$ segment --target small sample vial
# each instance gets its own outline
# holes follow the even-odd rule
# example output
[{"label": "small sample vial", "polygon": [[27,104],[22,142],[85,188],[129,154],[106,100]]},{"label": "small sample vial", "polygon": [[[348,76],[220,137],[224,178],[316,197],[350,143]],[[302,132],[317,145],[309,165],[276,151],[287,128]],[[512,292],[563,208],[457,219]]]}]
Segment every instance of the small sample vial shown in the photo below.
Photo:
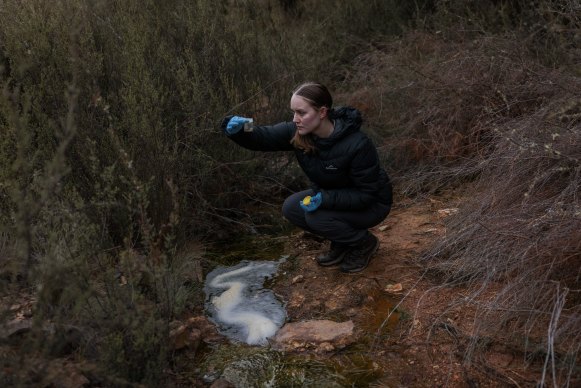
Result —
[{"label": "small sample vial", "polygon": [[253,123],[253,119],[249,119],[249,121],[244,123],[244,132],[252,132],[254,127]]}]

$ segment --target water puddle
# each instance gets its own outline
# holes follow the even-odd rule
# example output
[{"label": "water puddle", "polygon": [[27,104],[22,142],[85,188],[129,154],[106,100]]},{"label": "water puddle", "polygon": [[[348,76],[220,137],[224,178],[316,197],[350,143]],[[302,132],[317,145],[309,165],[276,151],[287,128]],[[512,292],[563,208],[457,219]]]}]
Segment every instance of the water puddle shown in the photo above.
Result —
[{"label": "water puddle", "polygon": [[386,296],[384,292],[380,290],[375,290],[371,295],[371,301],[364,309],[367,318],[364,325],[365,331],[379,335],[387,334],[393,331],[401,319],[401,313],[397,308],[396,301],[390,297]]},{"label": "water puddle", "polygon": [[[239,250],[231,251],[225,261],[221,256],[221,264],[207,275],[204,290],[206,297],[205,307],[207,315],[221,334],[229,338],[230,342],[208,349],[199,363],[201,373],[206,383],[210,384],[218,378],[223,378],[233,383],[237,388],[254,387],[370,387],[380,378],[387,379],[378,363],[372,350],[378,344],[386,341],[405,314],[397,309],[397,301],[381,290],[372,291],[360,312],[364,317],[359,323],[362,334],[356,344],[333,354],[297,354],[280,352],[270,348],[268,341],[288,319],[283,305],[270,288],[276,280],[278,268],[289,256],[276,261],[268,261],[268,256],[277,257],[272,250],[275,245],[266,243],[258,249],[250,249],[242,244]],[[252,260],[241,260],[245,255]]]},{"label": "water puddle", "polygon": [[205,359],[202,366],[207,372],[204,377],[209,384],[219,376],[231,382],[238,388],[265,387],[365,387],[377,379],[381,373],[375,363],[369,358],[362,355],[346,355],[337,360],[321,359],[311,355],[294,355],[275,351],[265,347],[251,347],[241,344],[232,344],[216,350]]},{"label": "water puddle", "polygon": [[276,274],[279,264],[287,258],[284,257],[277,261],[243,261],[232,267],[221,266],[216,268],[207,275],[204,290],[206,297],[205,305],[209,318],[217,327],[220,333],[234,341],[241,342],[252,345],[266,345],[268,338],[272,337],[284,323],[286,319],[286,312],[282,304],[270,289],[264,287],[264,283]]}]

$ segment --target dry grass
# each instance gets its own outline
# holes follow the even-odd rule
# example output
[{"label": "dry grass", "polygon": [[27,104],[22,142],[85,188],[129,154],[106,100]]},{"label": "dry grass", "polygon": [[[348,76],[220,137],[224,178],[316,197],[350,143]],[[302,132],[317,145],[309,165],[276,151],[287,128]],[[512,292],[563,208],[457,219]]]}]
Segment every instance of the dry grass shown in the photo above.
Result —
[{"label": "dry grass", "polygon": [[[466,352],[466,361],[479,358],[483,337],[506,341],[521,349],[528,362],[537,362],[540,384],[566,385],[580,375],[578,357],[581,340],[581,98],[581,80],[565,66],[578,62],[572,51],[570,61],[559,68],[545,66],[531,49],[515,36],[491,36],[468,40],[452,40],[416,32],[403,40],[373,48],[355,63],[356,72],[346,74],[346,88],[366,83],[367,87],[344,97],[345,101],[360,107],[366,113],[367,123],[379,140],[385,135],[381,150],[396,179],[396,188],[400,195],[419,195],[461,185],[470,189],[459,213],[447,220],[447,233],[423,257],[423,263],[438,283],[453,286],[461,285],[472,291],[450,305],[472,304],[478,308],[478,323]],[[496,292],[492,299],[482,300],[482,292],[494,286]]]},{"label": "dry grass", "polygon": [[437,35],[414,32],[402,39],[371,49],[356,60],[352,67],[357,71],[345,73],[345,86],[348,92],[341,96],[341,102],[354,105],[363,110],[368,126],[375,134],[385,157],[395,171],[401,192],[408,195],[431,191],[473,179],[480,170],[480,159],[488,155],[496,140],[496,128],[513,119],[531,115],[558,95],[575,95],[575,85],[557,70],[543,67],[515,36],[490,36],[468,41],[451,41]]},{"label": "dry grass", "polygon": [[[441,276],[444,282],[451,284],[467,284],[475,289],[475,283],[485,287],[490,283],[500,281],[502,285],[495,298],[479,305],[481,320],[469,353],[476,351],[478,336],[492,333],[502,333],[506,337],[523,338],[528,354],[539,353],[544,357],[542,382],[563,383],[574,373],[578,374],[575,363],[581,341],[581,205],[579,197],[581,182],[581,121],[575,117],[579,102],[578,97],[561,96],[528,117],[510,121],[497,128],[494,151],[480,161],[481,175],[460,212],[448,221],[447,234],[425,255],[426,265]],[[467,299],[478,299],[476,293]]]}]

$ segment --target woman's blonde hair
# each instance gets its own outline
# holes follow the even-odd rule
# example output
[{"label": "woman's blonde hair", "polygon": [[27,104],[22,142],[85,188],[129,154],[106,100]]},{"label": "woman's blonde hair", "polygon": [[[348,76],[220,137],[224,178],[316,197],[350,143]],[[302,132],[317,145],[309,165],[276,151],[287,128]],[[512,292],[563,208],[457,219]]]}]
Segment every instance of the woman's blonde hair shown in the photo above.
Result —
[{"label": "woman's blonde hair", "polygon": [[[299,96],[306,100],[312,107],[318,110],[324,107],[326,107],[330,113],[332,109],[333,101],[331,94],[325,86],[316,82],[306,82],[297,87],[293,92],[293,95]],[[316,149],[312,134],[300,135],[298,129],[291,140],[291,143],[294,147],[302,150],[306,153],[315,153]]]}]

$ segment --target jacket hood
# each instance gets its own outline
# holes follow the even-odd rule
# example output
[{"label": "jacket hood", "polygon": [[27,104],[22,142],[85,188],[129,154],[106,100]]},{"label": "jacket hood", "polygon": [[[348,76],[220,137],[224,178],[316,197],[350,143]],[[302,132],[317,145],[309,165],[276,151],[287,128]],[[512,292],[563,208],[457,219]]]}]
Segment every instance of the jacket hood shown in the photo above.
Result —
[{"label": "jacket hood", "polygon": [[362,122],[362,117],[360,111],[351,107],[339,107],[331,111],[329,117],[334,123],[334,130],[329,138],[320,138],[316,140],[316,146],[318,147],[325,148],[330,146],[340,139],[360,130]]}]

